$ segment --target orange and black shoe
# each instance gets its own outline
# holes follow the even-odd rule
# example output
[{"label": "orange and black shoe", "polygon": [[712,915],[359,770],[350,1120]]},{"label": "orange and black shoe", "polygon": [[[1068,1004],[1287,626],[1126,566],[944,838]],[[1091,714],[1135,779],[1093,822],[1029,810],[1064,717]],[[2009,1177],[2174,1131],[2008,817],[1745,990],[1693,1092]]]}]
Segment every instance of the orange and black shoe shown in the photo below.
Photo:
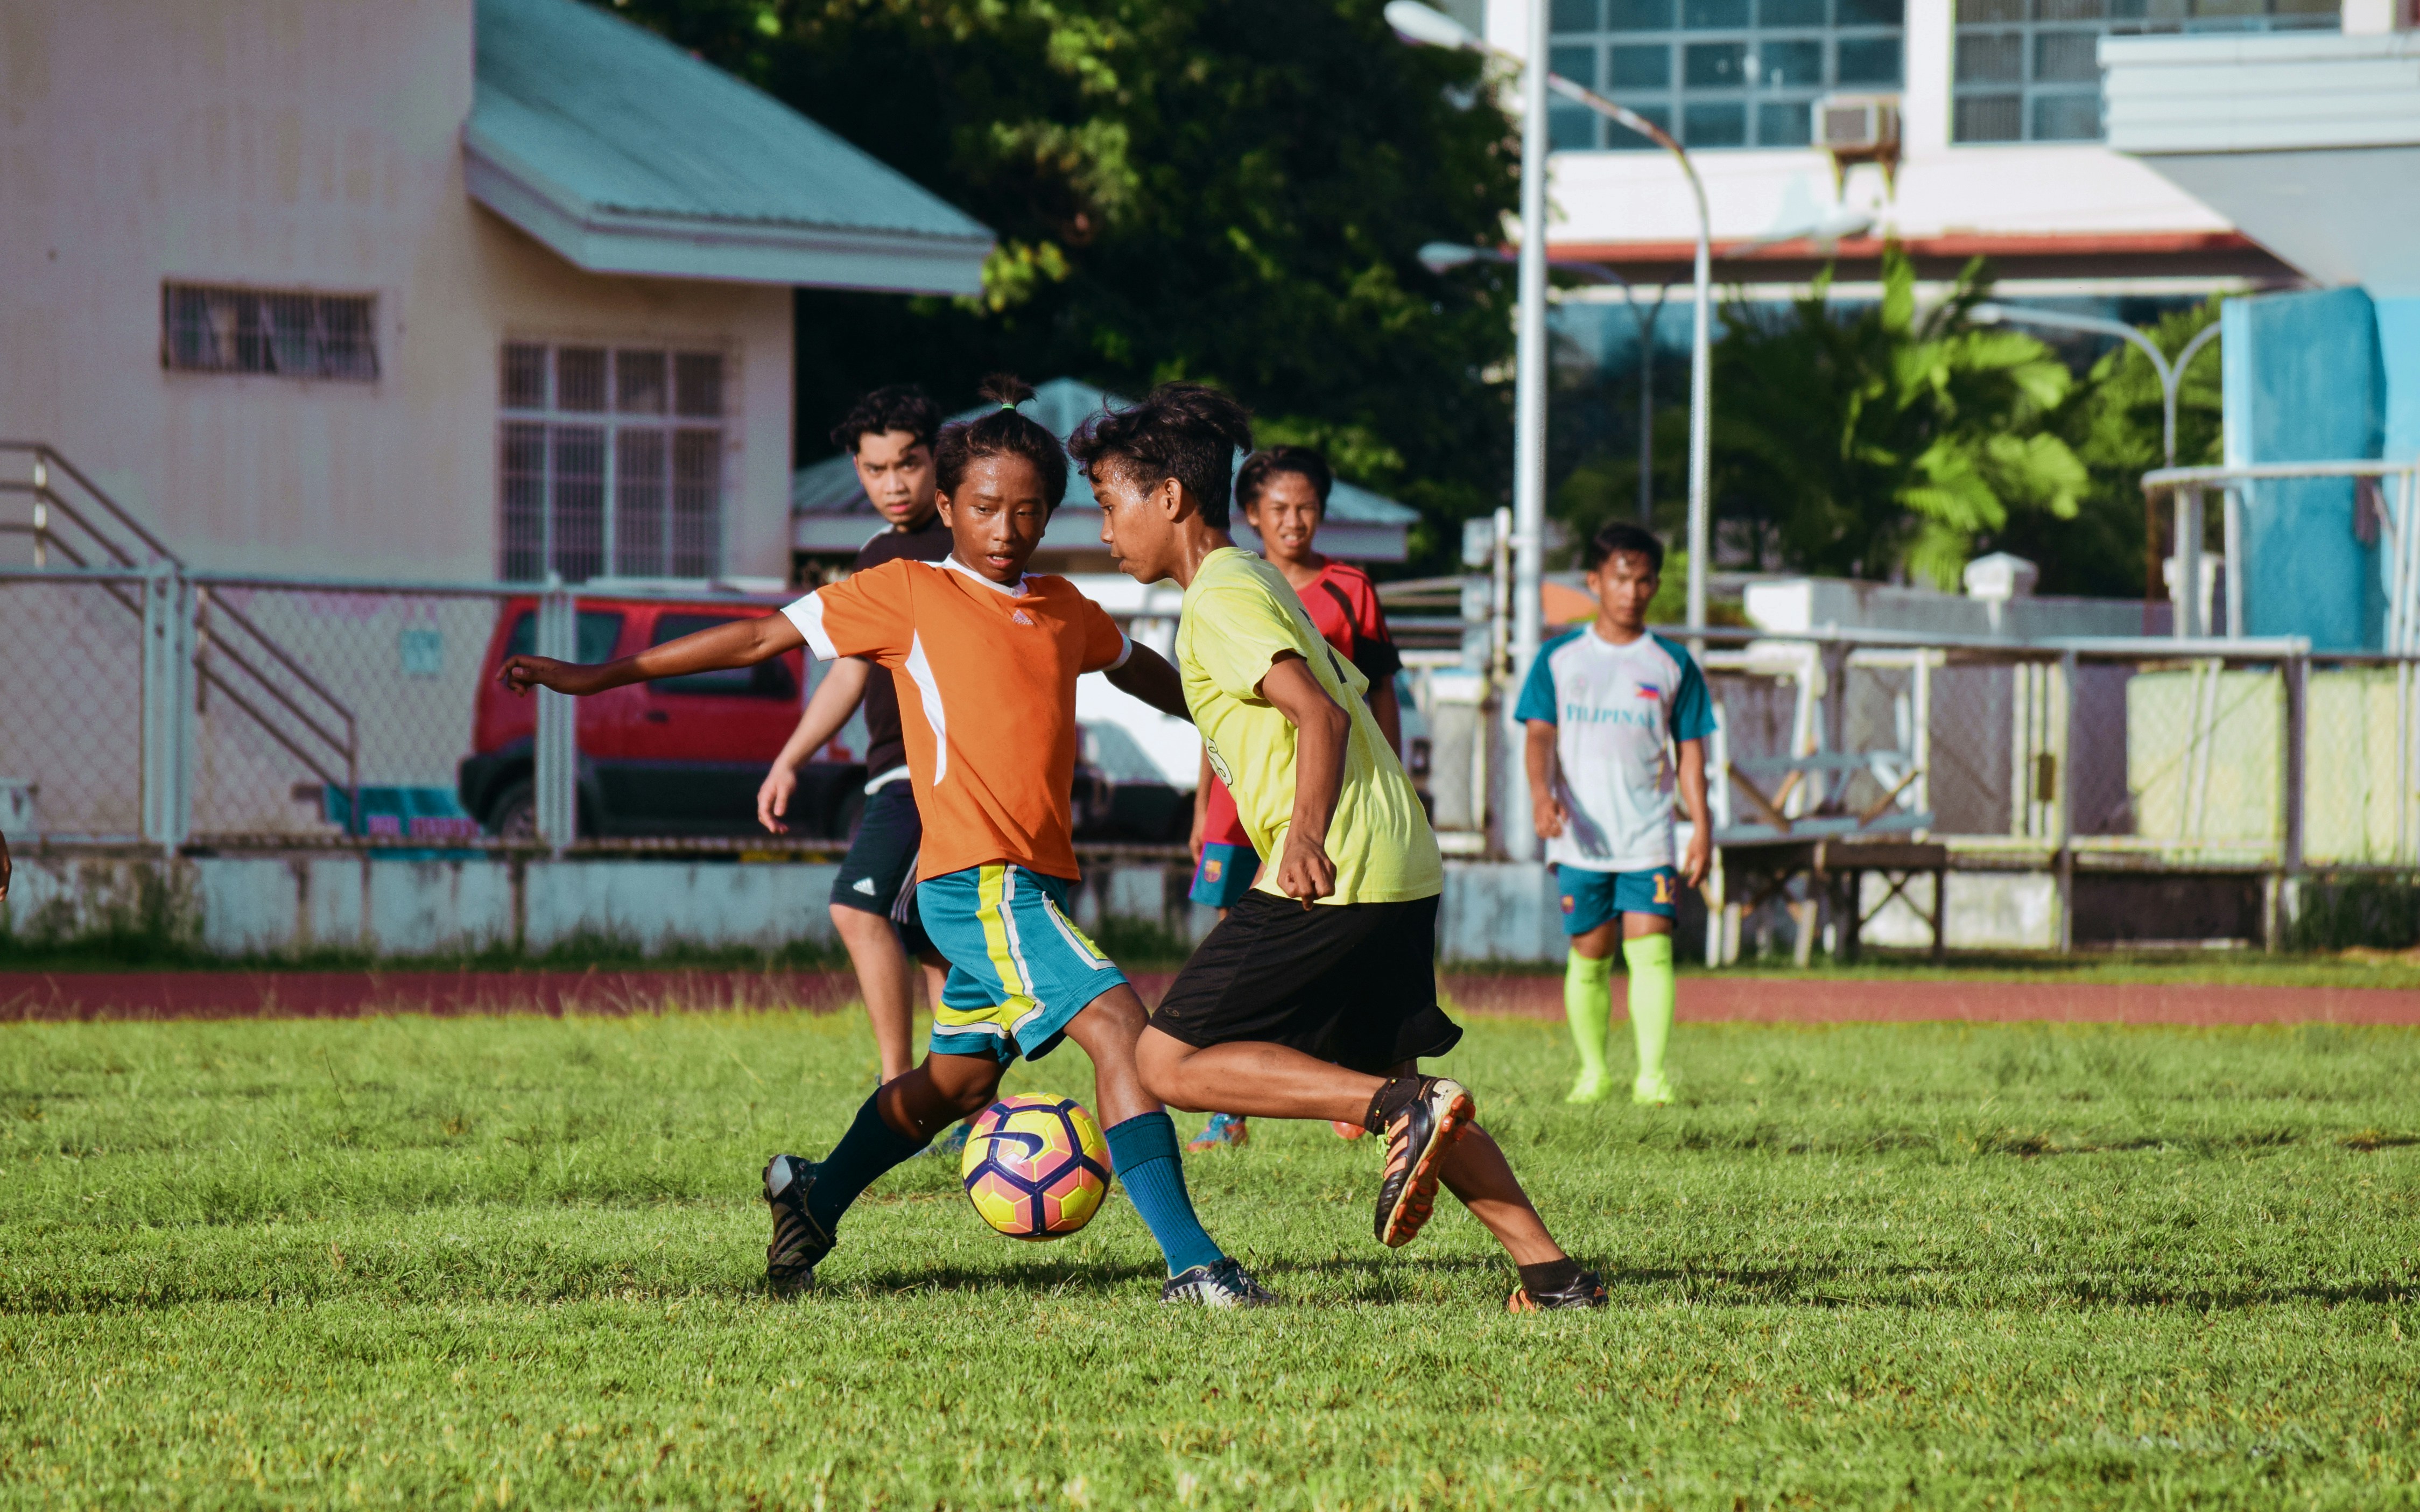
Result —
[{"label": "orange and black shoe", "polygon": [[1592,1270],[1580,1270],[1573,1281],[1562,1286],[1533,1291],[1527,1285],[1516,1287],[1508,1301],[1508,1310],[1515,1314],[1572,1308],[1598,1308],[1607,1305],[1608,1294],[1600,1275]]},{"label": "orange and black shoe", "polygon": [[1465,1087],[1450,1079],[1422,1077],[1413,1098],[1386,1120],[1387,1159],[1376,1208],[1374,1228],[1379,1242],[1398,1248],[1414,1239],[1432,1214],[1441,1160],[1475,1116],[1475,1103]]},{"label": "orange and black shoe", "polygon": [[767,1278],[769,1289],[778,1297],[793,1297],[814,1286],[814,1267],[834,1248],[835,1239],[825,1231],[806,1210],[805,1199],[815,1178],[816,1165],[797,1156],[784,1154],[772,1157],[764,1173],[765,1194],[773,1219],[773,1234],[767,1255]]}]

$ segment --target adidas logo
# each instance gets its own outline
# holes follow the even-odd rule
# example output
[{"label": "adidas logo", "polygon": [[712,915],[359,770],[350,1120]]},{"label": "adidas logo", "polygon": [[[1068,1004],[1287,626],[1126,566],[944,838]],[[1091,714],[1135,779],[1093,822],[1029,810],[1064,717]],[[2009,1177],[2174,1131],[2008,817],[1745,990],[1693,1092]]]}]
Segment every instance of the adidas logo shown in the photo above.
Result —
[{"label": "adidas logo", "polygon": [[859,880],[852,887],[853,891],[870,897],[876,895],[876,890],[873,878],[865,877]]},{"label": "adidas logo", "polygon": [[1022,610],[1013,612],[1012,619],[1014,623],[1031,626],[1035,622]]}]

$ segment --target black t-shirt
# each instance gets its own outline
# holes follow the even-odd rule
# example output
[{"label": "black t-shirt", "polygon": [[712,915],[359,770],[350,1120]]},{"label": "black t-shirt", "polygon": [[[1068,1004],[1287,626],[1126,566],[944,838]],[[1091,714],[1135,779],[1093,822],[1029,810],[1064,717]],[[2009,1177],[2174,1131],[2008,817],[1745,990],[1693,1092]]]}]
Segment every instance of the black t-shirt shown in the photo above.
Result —
[{"label": "black t-shirt", "polygon": [[[877,667],[868,680],[861,706],[868,739],[867,768],[869,776],[877,776],[907,763],[895,681],[890,673]],[[886,529],[864,544],[852,564],[852,570],[860,572],[893,560],[939,561],[950,555],[954,540],[950,531],[936,513],[923,527],[908,531]]]}]

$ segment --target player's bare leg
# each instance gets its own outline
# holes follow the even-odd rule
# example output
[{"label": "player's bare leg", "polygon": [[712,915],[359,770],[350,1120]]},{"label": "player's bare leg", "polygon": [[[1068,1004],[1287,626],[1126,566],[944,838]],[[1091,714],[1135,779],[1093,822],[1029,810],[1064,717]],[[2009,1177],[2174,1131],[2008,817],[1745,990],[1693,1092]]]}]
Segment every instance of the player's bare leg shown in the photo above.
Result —
[{"label": "player's bare leg", "polygon": [[830,918],[849,956],[873,1030],[880,1064],[880,1082],[887,1083],[907,1073],[913,1063],[911,1045],[914,969],[891,920],[884,915],[836,903],[830,906]]}]

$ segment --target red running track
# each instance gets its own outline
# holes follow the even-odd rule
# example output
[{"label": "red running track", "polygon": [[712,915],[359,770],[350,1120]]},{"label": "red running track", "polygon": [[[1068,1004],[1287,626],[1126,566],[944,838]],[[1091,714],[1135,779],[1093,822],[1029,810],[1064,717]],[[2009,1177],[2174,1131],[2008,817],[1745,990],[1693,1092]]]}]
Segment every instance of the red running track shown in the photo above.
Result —
[{"label": "red running track", "polygon": [[[0,1021],[352,1018],[397,1013],[458,1016],[509,1014],[624,1014],[721,1009],[838,1009],[855,999],[855,982],[847,974],[636,971],[575,973],[433,972],[0,973]],[[2041,1021],[2203,1025],[2319,1022],[2420,1026],[2420,991],[2344,988],[2094,984],[1895,979],[1793,979],[1739,976],[1684,976],[1680,983],[1679,1017],[1684,1021],[1791,1022]],[[1444,977],[1444,995],[1459,1012],[1561,1019],[1561,978],[1545,974]],[[1137,974],[1134,982],[1147,1002],[1156,1002],[1171,979],[1166,974]]]}]

